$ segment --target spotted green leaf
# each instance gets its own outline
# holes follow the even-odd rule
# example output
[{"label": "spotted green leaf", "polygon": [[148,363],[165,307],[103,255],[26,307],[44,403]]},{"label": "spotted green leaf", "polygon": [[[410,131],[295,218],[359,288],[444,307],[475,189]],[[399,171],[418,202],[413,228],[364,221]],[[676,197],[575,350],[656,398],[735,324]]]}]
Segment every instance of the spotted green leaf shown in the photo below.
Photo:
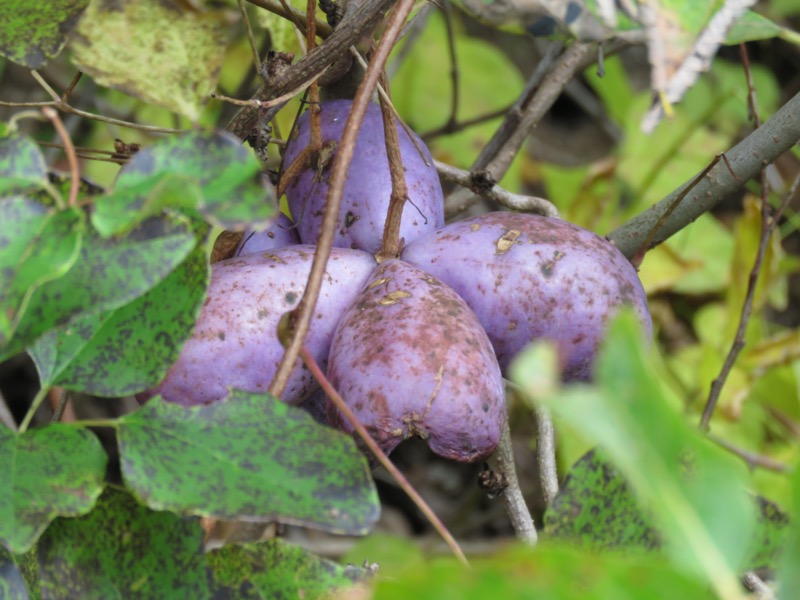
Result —
[{"label": "spotted green leaf", "polygon": [[38,69],[60,53],[65,44],[70,33],[80,18],[90,0],[3,0],[0,4],[0,21],[3,25],[0,29],[0,54],[14,62],[31,69]]},{"label": "spotted green leaf", "polygon": [[129,494],[109,489],[100,498],[95,509],[86,516],[70,519],[57,519],[44,534],[37,546],[40,587],[43,597],[56,599],[79,598],[86,600],[117,598],[181,598],[201,600],[211,597],[203,553],[204,532],[197,519],[183,519],[167,512],[154,512],[140,505]]},{"label": "spotted green leaf", "polygon": [[[557,396],[540,398],[561,420],[601,447],[630,485],[663,537],[664,549],[675,564],[687,572],[708,580],[721,597],[737,597],[739,586],[736,575],[747,559],[755,532],[756,512],[746,489],[746,473],[738,460],[704,439],[696,429],[688,424],[671,402],[665,387],[655,374],[656,368],[648,359],[639,324],[631,314],[627,313],[611,323],[596,366],[596,387],[572,386]],[[512,378],[525,389],[529,388],[525,357],[521,356],[512,367]]]},{"label": "spotted green leaf", "polygon": [[107,457],[97,438],[86,430],[64,425],[56,424],[19,434],[0,427],[0,497],[0,543],[15,554],[28,550],[51,521],[58,516],[73,516],[87,513],[93,506],[102,489]]},{"label": "spotted green leaf", "polygon": [[179,513],[258,522],[277,521],[351,534],[364,534],[379,516],[379,503],[365,458],[350,437],[314,422],[311,416],[301,409],[289,406],[270,396],[233,391],[225,401],[209,405],[186,408],[155,398],[138,411],[120,419],[118,433],[122,472],[127,484],[142,501],[152,508],[170,510]]},{"label": "spotted green leaf", "polygon": [[800,571],[797,567],[800,562],[800,528],[797,521],[800,516],[800,467],[796,467],[791,477],[791,500],[790,513],[794,519],[794,524],[787,533],[784,550],[781,557],[778,573],[779,590],[800,590]]},{"label": "spotted green leaf", "polygon": [[104,239],[91,228],[83,238],[79,253],[72,266],[66,273],[39,286],[30,296],[26,310],[16,328],[15,335],[4,347],[0,347],[0,360],[24,349],[48,330],[61,326],[82,315],[90,315],[125,305],[157,285],[183,261],[196,244],[196,237],[187,218],[175,216],[166,216],[147,220],[125,237]]},{"label": "spotted green leaf", "polygon": [[598,450],[591,450],[571,468],[551,506],[545,514],[545,525],[548,535],[558,539],[577,541],[588,548],[603,550],[635,547],[645,549],[653,549],[659,545],[658,539],[649,522],[644,517],[635,496],[626,482]]},{"label": "spotted green leaf", "polygon": [[94,225],[107,235],[118,232],[141,219],[158,212],[165,207],[195,208],[210,222],[226,229],[242,229],[268,223],[277,205],[271,185],[264,183],[259,162],[240,140],[225,132],[194,131],[178,136],[173,136],[141,150],[122,169],[117,179],[114,192],[98,200],[93,218]]},{"label": "spotted green leaf", "polygon": [[[47,183],[47,172],[44,158],[37,145],[33,140],[25,136],[11,135],[11,136],[0,139],[0,194],[12,190],[19,191],[29,187],[39,188]],[[0,13],[2,13],[2,3],[0,3]]]},{"label": "spotted green leaf", "polygon": [[181,348],[190,335],[204,299],[208,281],[208,264],[204,247],[200,244],[189,257],[161,282],[144,295],[117,309],[79,318],[68,325],[46,333],[29,350],[38,370],[42,385],[61,387],[104,397],[123,396],[142,391],[157,384],[163,378],[171,364],[177,360]]},{"label": "spotted green leaf", "polygon": [[[253,544],[229,545],[209,553],[207,559],[214,579],[216,599],[251,598],[255,599],[292,598],[316,599],[336,588],[343,588],[364,577],[365,569],[351,566],[346,567],[329,560],[321,558],[298,546],[285,542],[278,537],[264,542]],[[248,594],[240,595],[245,588]]]},{"label": "spotted green leaf", "polygon": [[224,25],[221,14],[203,11],[176,1],[154,0],[139,0],[135,2],[120,2],[116,0],[96,0],[91,2],[77,28],[70,45],[74,62],[99,84],[121,90],[147,103],[161,106],[195,121],[199,118],[203,104],[215,87],[226,45]]},{"label": "spotted green leaf", "polygon": [[84,227],[83,212],[73,208],[60,210],[51,203],[45,203],[24,194],[16,194],[0,199],[0,222],[14,225],[0,228],[0,354],[13,335],[35,290],[46,283],[64,275],[74,264],[79,254]]}]

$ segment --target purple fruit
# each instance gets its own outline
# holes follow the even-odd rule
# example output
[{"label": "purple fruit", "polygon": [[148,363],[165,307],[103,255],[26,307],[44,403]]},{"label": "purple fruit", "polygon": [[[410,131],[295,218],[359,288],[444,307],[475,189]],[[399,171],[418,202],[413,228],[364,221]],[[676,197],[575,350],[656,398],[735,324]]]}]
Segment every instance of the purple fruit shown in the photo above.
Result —
[{"label": "purple fruit", "polygon": [[[416,435],[424,439],[436,454],[460,461],[473,461],[487,457],[497,446],[506,416],[502,378],[491,344],[473,312],[452,289],[417,268],[398,260],[390,260],[382,263],[371,276],[368,283],[342,318],[335,332],[329,357],[328,378],[365,427],[387,453],[405,439]],[[351,432],[350,424],[329,404],[330,421]]]},{"label": "purple fruit", "polygon": [[[334,243],[337,247],[357,248],[374,254],[380,249],[391,191],[391,181],[385,145],[381,112],[378,105],[370,104],[358,137],[343,196]],[[336,143],[341,139],[351,105],[350,100],[334,100],[321,103],[321,131],[324,149],[321,158],[323,165],[317,170],[310,168],[301,173],[285,190],[291,214],[298,225],[300,239],[305,243],[316,243],[321,226],[328,187],[329,171],[335,152]],[[401,222],[400,235],[407,243],[425,233],[433,231],[444,224],[443,207],[443,195],[440,182],[429,153],[422,141],[416,138],[424,154],[425,160],[404,129],[398,125],[398,136],[410,200],[405,204]],[[287,145],[283,163],[285,170],[309,143],[310,116],[307,111],[299,119],[295,134]]]},{"label": "purple fruit", "polygon": [[586,380],[591,377],[593,360],[609,318],[623,305],[631,305],[639,317],[648,336],[653,332],[645,293],[633,266],[611,243],[589,231],[559,219],[498,211],[451,224],[408,245],[400,257],[449,284],[473,309],[492,341],[501,367],[505,370],[513,357],[528,343],[537,339],[550,339],[558,345],[564,380]]},{"label": "purple fruit", "polygon": [[295,225],[286,215],[280,213],[266,230],[258,232],[247,229],[233,256],[243,256],[249,254],[267,251],[299,244],[300,242]]},{"label": "purple fruit", "polygon": [[[143,400],[160,393],[167,401],[189,406],[211,402],[227,396],[228,388],[262,393],[267,391],[284,351],[277,337],[277,325],[282,315],[296,306],[304,293],[315,247],[300,245],[231,259],[214,264],[207,298],[192,336],[162,383],[139,398]],[[359,250],[333,249],[306,344],[317,362],[324,367],[337,321],[357,295],[376,264],[372,256]],[[294,404],[301,402],[319,386],[298,360],[281,399]]]}]

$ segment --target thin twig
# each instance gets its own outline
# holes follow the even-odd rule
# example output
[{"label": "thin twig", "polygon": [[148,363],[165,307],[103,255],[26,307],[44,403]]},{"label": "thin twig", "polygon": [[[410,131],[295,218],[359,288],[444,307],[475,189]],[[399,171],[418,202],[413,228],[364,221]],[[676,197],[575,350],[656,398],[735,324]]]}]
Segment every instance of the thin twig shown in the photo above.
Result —
[{"label": "thin twig", "polygon": [[420,137],[426,142],[440,136],[459,132],[472,127],[500,117],[507,114],[511,110],[512,106],[508,106],[471,118],[452,122],[448,122],[444,125],[419,134]]},{"label": "thin twig", "polygon": [[59,117],[57,112],[51,107],[44,107],[42,110],[43,114],[51,121],[59,136],[62,140],[70,169],[70,188],[68,202],[68,206],[75,206],[77,202],[77,197],[80,185],[80,175],[78,162],[75,147],[67,130]]},{"label": "thin twig", "polygon": [[[718,376],[712,382],[710,392],[700,422],[700,428],[707,431],[713,414],[723,387],[741,351],[745,346],[745,336],[752,310],[758,279],[766,250],[773,231],[791,197],[785,197],[781,205],[771,220],[769,213],[769,187],[766,170],[762,170],[760,178],[761,192],[761,227],[759,243],[754,263],[749,275],[746,294],[741,311],[740,318],[734,340]],[[759,126],[757,106],[746,52],[743,43],[740,47],[743,57],[743,64],[749,89],[748,100],[749,110],[754,119],[755,127]]]},{"label": "thin twig", "polygon": [[0,422],[7,426],[7,427],[13,431],[16,431],[17,425],[13,416],[10,410],[7,401],[0,390]]},{"label": "thin twig", "polygon": [[751,571],[745,573],[741,581],[747,590],[755,594],[752,600],[775,600],[776,597],[774,591],[755,573]]},{"label": "thin twig", "polygon": [[[335,233],[337,220],[347,174],[355,149],[355,142],[368,105],[386,61],[403,24],[414,4],[413,0],[399,0],[390,11],[385,30],[378,44],[369,66],[355,96],[344,128],[344,132],[332,164],[328,192],[322,226],[318,239],[311,270],[303,297],[298,306],[292,313],[294,318],[292,338],[283,356],[269,390],[275,397],[280,397],[296,362],[305,337],[309,329],[314,309],[318,298]],[[318,50],[311,51],[309,56]]]},{"label": "thin twig", "polygon": [[35,69],[31,74],[34,78],[53,99],[53,102],[37,103],[28,103],[0,102],[0,106],[5,106],[20,107],[25,106],[52,107],[64,112],[92,120],[128,128],[154,133],[180,133],[187,130],[171,128],[165,128],[139,124],[112,118],[88,112],[75,108],[62,99],[47,83]]},{"label": "thin twig", "polygon": [[516,471],[509,424],[506,418],[498,447],[493,456],[497,468],[504,477],[507,486],[502,493],[504,504],[510,520],[518,539],[530,545],[536,545],[538,537],[534,522],[521,491]]},{"label": "thin twig", "polygon": [[387,73],[390,79],[394,78],[416,42],[424,30],[430,13],[438,6],[429,0],[420,9],[404,26],[400,34],[398,39],[405,39],[403,45],[394,54],[392,63],[387,68]]},{"label": "thin twig", "polygon": [[244,0],[238,0],[238,5],[242,19],[245,25],[246,33],[253,57],[253,60],[256,67],[256,71],[259,72],[261,68],[261,62],[251,23],[244,4]]},{"label": "thin twig", "polygon": [[745,450],[711,434],[706,435],[711,441],[745,461],[750,469],[758,467],[763,469],[780,473],[789,473],[792,469],[786,465],[768,457]]},{"label": "thin twig", "polygon": [[448,119],[446,125],[456,124],[459,105],[460,95],[460,79],[455,44],[455,37],[453,29],[452,8],[449,0],[443,0],[441,10],[444,17],[448,50],[448,54],[450,62],[451,95],[450,110],[450,114]]},{"label": "thin twig", "polygon": [[[377,258],[380,260],[399,257],[400,252],[400,230],[403,211],[406,202],[409,198],[409,194],[404,171],[395,118],[395,112],[390,101],[381,96],[380,105],[382,116],[386,151],[391,181],[391,191],[389,205],[385,222],[381,248]],[[388,96],[389,90],[389,81],[384,70],[381,77],[381,82]]]},{"label": "thin twig", "polygon": [[77,71],[75,75],[70,83],[67,88],[61,96],[61,101],[66,102],[74,89],[82,77],[83,73],[82,71]]},{"label": "thin twig", "polygon": [[[307,19],[306,13],[287,4],[282,4],[278,1],[272,0],[247,0],[249,3],[259,7],[291,21],[302,31],[304,31],[306,19]],[[324,39],[331,35],[333,28],[325,22],[320,20],[316,20],[316,31],[318,36]]]},{"label": "thin twig", "polygon": [[474,174],[443,162],[434,160],[434,165],[441,178],[450,182],[455,183],[468,189],[472,192],[512,210],[533,213],[551,217],[559,217],[559,211],[552,203],[545,199],[533,196],[522,195],[513,193],[493,183],[487,185]]},{"label": "thin twig", "polygon": [[307,348],[303,346],[300,351],[300,356],[304,363],[315,380],[319,383],[330,400],[353,428],[378,461],[393,477],[401,489],[406,493],[451,549],[454,555],[465,565],[469,565],[466,557],[455,539],[430,507],[392,462],[360,422],[357,417],[334,388],[320,368]]},{"label": "thin twig", "polygon": [[541,485],[545,506],[550,507],[559,490],[559,486],[556,457],[555,430],[551,416],[547,408],[538,404],[535,409],[535,414],[537,429],[537,438],[536,455]]}]

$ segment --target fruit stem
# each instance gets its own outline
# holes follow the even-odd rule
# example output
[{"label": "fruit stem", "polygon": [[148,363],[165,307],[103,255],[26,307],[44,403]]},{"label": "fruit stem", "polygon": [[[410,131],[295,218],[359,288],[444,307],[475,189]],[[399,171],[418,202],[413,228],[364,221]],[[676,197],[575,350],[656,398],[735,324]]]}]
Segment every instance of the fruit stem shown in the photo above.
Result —
[{"label": "fruit stem", "polygon": [[356,138],[372,95],[377,85],[380,74],[405,20],[414,6],[414,0],[399,0],[389,12],[384,32],[379,41],[371,62],[354,98],[337,154],[333,161],[329,182],[329,186],[322,226],[318,239],[311,270],[303,297],[298,306],[293,312],[296,316],[295,327],[291,341],[284,354],[269,390],[276,398],[281,396],[296,362],[311,322],[330,255],[345,183],[354,152]]},{"label": "fruit stem", "polygon": [[538,540],[537,532],[531,515],[521,491],[516,471],[508,419],[505,419],[502,434],[494,458],[499,471],[504,475],[508,485],[502,494],[507,513],[517,536],[523,542],[532,546],[536,544]]},{"label": "fruit stem", "polygon": [[410,498],[444,540],[456,556],[465,566],[469,566],[469,562],[455,539],[435,513],[383,451],[368,432],[331,384],[306,347],[300,349],[300,357],[311,374],[321,386],[328,397],[340,413],[344,416],[379,462],[392,476],[400,487]]},{"label": "fruit stem", "polygon": [[36,394],[28,411],[19,427],[18,432],[21,434],[26,431],[38,409],[48,395],[50,388],[47,386],[43,386]]},{"label": "fruit stem", "polygon": [[[384,135],[392,186],[390,201],[384,228],[381,250],[376,257],[379,262],[386,259],[399,257],[401,248],[400,229],[402,214],[405,203],[408,199],[408,190],[405,177],[396,124],[394,111],[389,101],[381,94],[380,103],[383,120]],[[385,69],[381,74],[381,84],[384,90],[389,94],[389,81]]]}]

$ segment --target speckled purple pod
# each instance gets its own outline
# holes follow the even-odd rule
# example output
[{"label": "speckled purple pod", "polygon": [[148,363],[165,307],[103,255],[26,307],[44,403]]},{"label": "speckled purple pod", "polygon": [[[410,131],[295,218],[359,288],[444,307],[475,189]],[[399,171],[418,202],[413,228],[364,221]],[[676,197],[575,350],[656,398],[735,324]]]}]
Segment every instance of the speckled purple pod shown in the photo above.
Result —
[{"label": "speckled purple pod", "polygon": [[[375,253],[380,249],[391,192],[391,181],[385,145],[381,112],[378,105],[370,104],[358,136],[354,154],[344,189],[334,243],[338,247],[356,248]],[[328,181],[336,145],[342,136],[351,105],[350,100],[333,100],[321,103],[321,128],[322,140],[329,150],[325,152],[324,165],[320,171],[306,170],[287,187],[286,194],[291,214],[298,225],[300,238],[304,243],[316,243],[322,222],[323,212],[328,191]],[[410,200],[404,206],[399,236],[409,242],[444,225],[443,196],[440,182],[427,148],[417,137],[424,159],[404,129],[398,125],[398,136]],[[308,111],[300,117],[295,133],[287,145],[283,164],[286,169],[307,145],[309,140],[310,118]]]},{"label": "speckled purple pod", "polygon": [[[387,453],[405,439],[416,435],[424,439],[434,452],[444,457],[461,461],[475,461],[486,457],[497,447],[506,415],[501,374],[489,340],[472,311],[452,289],[424,272],[400,260],[390,260],[381,264],[370,277],[368,284],[342,318],[334,334],[328,366],[328,378],[361,422]],[[350,432],[351,428],[329,402],[329,420]]]},{"label": "speckled purple pod", "polygon": [[504,371],[513,357],[529,342],[543,338],[554,341],[558,345],[564,380],[587,380],[591,378],[594,357],[609,318],[623,305],[631,305],[638,315],[648,336],[653,332],[645,293],[633,266],[612,244],[590,231],[558,219],[498,211],[454,223],[408,245],[400,257],[449,284],[474,310],[493,343],[500,364]]},{"label": "speckled purple pod", "polygon": [[[141,400],[160,394],[168,401],[188,406],[212,402],[227,396],[229,387],[252,392],[266,393],[284,351],[277,337],[277,326],[282,315],[296,306],[304,292],[314,253],[314,246],[299,245],[286,248],[234,258],[214,264],[207,298],[192,336],[162,383],[139,398]],[[341,316],[356,297],[376,264],[371,255],[357,250],[333,249],[306,344],[317,362],[324,368],[335,328]],[[293,404],[300,403],[319,386],[298,360],[282,397],[284,401]]]},{"label": "speckled purple pod", "polygon": [[263,231],[256,232],[251,230],[246,231],[234,254],[235,257],[282,248],[301,243],[294,223],[283,213],[279,213],[270,226]]}]

